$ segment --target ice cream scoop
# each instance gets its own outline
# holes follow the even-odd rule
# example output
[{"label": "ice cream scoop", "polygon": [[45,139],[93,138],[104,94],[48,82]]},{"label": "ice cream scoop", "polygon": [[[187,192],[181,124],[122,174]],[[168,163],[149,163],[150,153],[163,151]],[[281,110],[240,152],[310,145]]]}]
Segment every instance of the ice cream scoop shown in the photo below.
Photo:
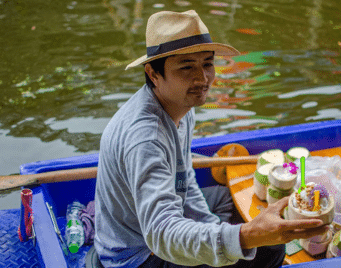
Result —
[{"label": "ice cream scoop", "polygon": [[312,191],[311,192],[310,197],[313,197],[315,193],[315,191],[319,191],[319,197],[322,198],[328,198],[329,196],[329,194],[325,186],[319,183],[317,185],[316,183]]}]

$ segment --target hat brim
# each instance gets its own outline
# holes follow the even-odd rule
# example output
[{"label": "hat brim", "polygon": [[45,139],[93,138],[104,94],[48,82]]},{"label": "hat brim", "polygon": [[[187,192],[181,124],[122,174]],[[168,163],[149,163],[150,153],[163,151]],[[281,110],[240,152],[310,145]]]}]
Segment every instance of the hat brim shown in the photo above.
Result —
[{"label": "hat brim", "polygon": [[175,50],[155,56],[149,57],[145,55],[139,58],[128,65],[125,69],[126,70],[135,67],[139,65],[142,65],[154,60],[165,57],[173,55],[181,54],[185,54],[206,51],[213,51],[215,52],[215,56],[235,56],[240,55],[240,52],[233,47],[228,45],[217,43],[205,43],[203,44],[199,44],[190,46]]}]

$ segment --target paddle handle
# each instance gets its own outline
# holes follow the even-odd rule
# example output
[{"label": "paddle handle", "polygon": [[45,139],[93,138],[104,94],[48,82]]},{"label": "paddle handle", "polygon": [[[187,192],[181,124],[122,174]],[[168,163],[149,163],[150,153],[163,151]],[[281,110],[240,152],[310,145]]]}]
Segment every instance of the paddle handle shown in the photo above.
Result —
[{"label": "paddle handle", "polygon": [[[96,178],[97,174],[97,167],[91,167],[89,168],[83,168],[66,170],[62,170],[43,173],[34,174],[26,175],[22,175],[4,176],[0,177],[0,191],[19,187],[38,184],[58,182],[80,180],[87,179]],[[243,157],[217,157],[197,158],[193,158],[192,163],[194,169],[201,168],[206,168],[240,164],[253,164],[257,163],[258,157],[256,156],[245,156]]]},{"label": "paddle handle", "polygon": [[231,165],[246,164],[256,164],[258,160],[259,156],[241,156],[239,157],[216,157],[198,158],[194,158],[192,161],[193,167],[194,169],[203,168],[207,168],[223,166]]},{"label": "paddle handle", "polygon": [[89,168],[83,168],[66,170],[62,170],[36,174],[24,175],[0,176],[0,191],[3,190],[15,188],[23,186],[33,185],[38,184],[58,182],[78,180],[96,178],[97,174],[97,167],[93,167]]}]

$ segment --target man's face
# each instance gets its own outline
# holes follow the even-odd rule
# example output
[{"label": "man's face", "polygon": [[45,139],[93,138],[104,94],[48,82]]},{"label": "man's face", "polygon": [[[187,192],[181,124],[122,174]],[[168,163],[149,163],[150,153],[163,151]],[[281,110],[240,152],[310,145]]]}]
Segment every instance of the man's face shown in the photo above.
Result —
[{"label": "man's face", "polygon": [[204,105],[210,87],[215,77],[214,60],[214,56],[213,52],[198,52],[196,53],[179,55],[175,55],[167,58],[165,62],[165,67],[164,78],[158,74],[157,85],[158,97],[161,98],[161,102],[167,105],[172,105],[177,106],[178,109],[187,109],[196,106]]}]

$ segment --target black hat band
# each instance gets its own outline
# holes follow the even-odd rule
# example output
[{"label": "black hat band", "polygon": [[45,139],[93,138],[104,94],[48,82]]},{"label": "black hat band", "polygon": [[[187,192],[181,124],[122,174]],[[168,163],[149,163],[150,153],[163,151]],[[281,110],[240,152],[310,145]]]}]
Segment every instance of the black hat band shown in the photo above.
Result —
[{"label": "black hat band", "polygon": [[205,34],[204,34],[192,36],[172,41],[160,44],[160,45],[149,47],[147,47],[147,56],[150,57],[156,56],[162,54],[179,49],[187,47],[194,45],[206,43],[212,43],[212,41],[209,33]]}]

